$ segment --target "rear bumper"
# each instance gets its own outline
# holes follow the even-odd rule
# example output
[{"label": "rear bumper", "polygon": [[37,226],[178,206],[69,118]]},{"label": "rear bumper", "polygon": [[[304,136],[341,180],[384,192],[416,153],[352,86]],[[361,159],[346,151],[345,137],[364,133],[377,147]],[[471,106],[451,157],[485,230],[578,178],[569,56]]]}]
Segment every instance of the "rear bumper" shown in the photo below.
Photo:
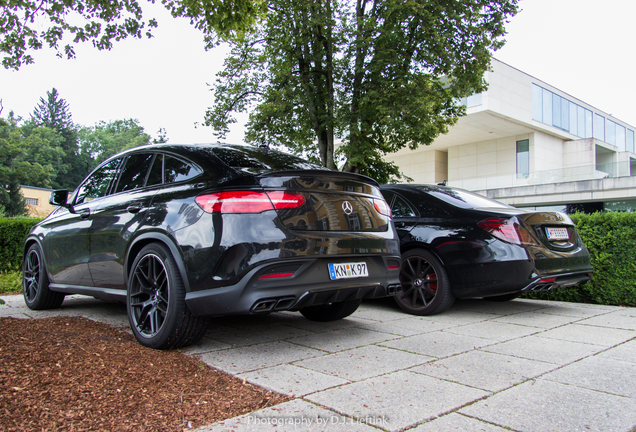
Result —
[{"label": "rear bumper", "polygon": [[539,278],[522,289],[523,292],[535,292],[546,291],[558,288],[562,288],[575,286],[583,284],[590,280],[592,271],[584,273],[577,273],[565,274],[557,276],[545,277]]},{"label": "rear bumper", "polygon": [[[399,256],[359,256],[354,256],[282,261],[260,265],[249,271],[238,283],[228,286],[208,289],[187,293],[185,300],[188,307],[195,316],[214,316],[267,313],[275,311],[294,310],[309,306],[359,299],[367,299],[390,296],[400,289],[399,278]],[[365,277],[346,279],[330,280],[328,264],[366,261],[369,275]],[[271,275],[289,275],[275,277]]]}]

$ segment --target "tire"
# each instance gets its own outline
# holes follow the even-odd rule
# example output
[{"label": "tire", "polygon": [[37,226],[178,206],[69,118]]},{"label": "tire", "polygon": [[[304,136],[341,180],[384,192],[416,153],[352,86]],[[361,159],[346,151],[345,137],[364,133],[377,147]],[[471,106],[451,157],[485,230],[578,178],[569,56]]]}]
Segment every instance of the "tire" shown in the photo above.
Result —
[{"label": "tire", "polygon": [[349,316],[355,312],[362,302],[362,298],[357,300],[351,300],[328,304],[305,307],[300,309],[300,313],[306,318],[313,321],[324,322],[338,320]]},{"label": "tire", "polygon": [[33,310],[39,310],[52,309],[60,307],[64,300],[65,296],[63,293],[54,292],[49,289],[49,280],[44,261],[42,252],[38,244],[33,244],[28,250],[24,258],[23,265],[23,273],[22,282],[24,299],[27,306]]},{"label": "tire", "polygon": [[517,298],[518,297],[523,293],[521,292],[515,292],[517,293],[512,293],[501,295],[485,297],[483,299],[485,300],[497,302],[503,302],[510,301]]},{"label": "tire", "polygon": [[451,307],[455,301],[455,297],[451,289],[447,274],[441,262],[431,253],[422,249],[414,249],[403,253],[400,274],[400,280],[402,287],[402,291],[397,293],[394,298],[399,307],[410,314],[423,316],[441,313]]},{"label": "tire", "polygon": [[185,304],[185,288],[175,260],[167,247],[158,243],[152,243],[144,247],[135,258],[129,278],[126,300],[128,317],[133,333],[138,341],[144,346],[155,349],[168,349],[184,347],[199,341],[206,332],[208,320],[204,317],[193,316]]}]

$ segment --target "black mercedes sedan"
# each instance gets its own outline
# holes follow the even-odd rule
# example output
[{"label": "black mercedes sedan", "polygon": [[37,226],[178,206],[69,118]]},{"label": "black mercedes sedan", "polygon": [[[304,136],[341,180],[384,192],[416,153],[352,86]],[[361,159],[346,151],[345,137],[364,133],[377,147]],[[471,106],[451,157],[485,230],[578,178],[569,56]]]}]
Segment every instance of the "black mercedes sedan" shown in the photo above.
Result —
[{"label": "black mercedes sedan", "polygon": [[480,297],[500,301],[511,300],[528,291],[540,291],[583,284],[591,278],[592,270],[589,253],[569,216],[558,212],[524,211],[464,190],[437,185],[382,185],[381,190],[391,209],[400,240],[402,256],[400,279],[403,290],[394,297],[398,305],[407,312],[417,315],[432,315],[448,309],[456,299]]},{"label": "black mercedes sedan", "polygon": [[158,349],[181,347],[196,342],[207,330],[207,317],[242,314],[265,314],[278,311],[298,311],[311,320],[326,321],[344,318],[355,311],[363,299],[390,295],[399,289],[399,241],[393,227],[389,209],[375,181],[364,176],[327,170],[286,153],[250,146],[212,145],[155,145],[136,148],[111,157],[94,170],[71,195],[65,189],[52,192],[51,203],[59,207],[32,229],[24,244],[23,291],[27,306],[34,310],[60,307],[66,294],[81,294],[125,302],[132,331],[141,344]]}]

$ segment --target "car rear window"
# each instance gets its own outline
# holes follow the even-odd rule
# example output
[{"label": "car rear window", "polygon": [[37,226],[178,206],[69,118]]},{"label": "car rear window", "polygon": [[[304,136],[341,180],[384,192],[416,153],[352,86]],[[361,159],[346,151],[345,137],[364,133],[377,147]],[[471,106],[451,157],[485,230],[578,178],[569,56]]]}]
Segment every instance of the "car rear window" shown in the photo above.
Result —
[{"label": "car rear window", "polygon": [[471,208],[512,208],[512,207],[497,201],[495,201],[480,195],[460,189],[446,188],[447,187],[431,188],[429,187],[425,189],[420,187],[420,189],[437,198],[457,207],[470,209]]},{"label": "car rear window", "polygon": [[216,147],[212,149],[213,153],[226,164],[231,167],[238,170],[254,174],[258,174],[275,171],[290,170],[327,169],[317,165],[306,161],[296,156],[272,150],[255,147],[243,146],[229,146],[225,147]]}]

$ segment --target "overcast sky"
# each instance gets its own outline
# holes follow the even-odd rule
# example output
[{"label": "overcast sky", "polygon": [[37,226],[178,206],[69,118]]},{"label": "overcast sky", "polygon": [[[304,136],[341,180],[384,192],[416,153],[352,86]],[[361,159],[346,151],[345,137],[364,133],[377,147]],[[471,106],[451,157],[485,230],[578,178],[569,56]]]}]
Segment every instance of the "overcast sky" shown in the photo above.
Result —
[{"label": "overcast sky", "polygon": [[[226,52],[222,47],[204,52],[202,37],[186,20],[173,18],[159,7],[155,15],[160,22],[154,38],[149,40],[129,40],[116,43],[112,51],[98,51],[86,44],[77,48],[78,58],[73,60],[58,59],[51,50],[45,49],[34,53],[35,65],[24,66],[17,72],[0,69],[0,97],[4,105],[3,118],[11,110],[26,119],[41,98],[54,87],[68,103],[75,123],[90,126],[98,122],[135,117],[150,135],[156,136],[159,128],[165,128],[171,143],[216,142],[210,129],[201,125],[206,110],[214,101],[207,84],[214,82],[216,72],[221,70]],[[636,127],[636,82],[632,76],[635,63],[632,48],[636,2],[623,0],[520,0],[521,11],[507,26],[506,46],[494,54],[496,58],[558,88],[575,97]],[[243,142],[243,130],[238,124],[225,141],[235,143]]]}]

